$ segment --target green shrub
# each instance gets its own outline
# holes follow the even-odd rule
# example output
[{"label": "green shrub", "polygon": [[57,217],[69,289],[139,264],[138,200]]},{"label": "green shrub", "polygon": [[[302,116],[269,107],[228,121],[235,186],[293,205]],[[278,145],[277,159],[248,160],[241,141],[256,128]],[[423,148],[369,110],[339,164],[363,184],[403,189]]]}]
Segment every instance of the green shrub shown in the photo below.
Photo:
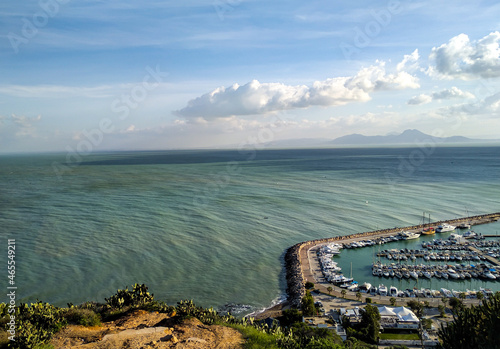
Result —
[{"label": "green shrub", "polygon": [[180,301],[175,308],[175,312],[179,319],[180,320],[193,317],[196,318],[205,324],[211,325],[212,324],[226,324],[237,323],[238,321],[235,317],[230,314],[224,315],[219,314],[218,312],[211,308],[207,309],[200,307],[196,306],[192,300],[185,301]]},{"label": "green shrub", "polygon": [[148,287],[144,284],[140,285],[136,283],[131,291],[127,288],[123,290],[119,289],[116,294],[109,298],[105,298],[106,303],[109,309],[121,309],[125,307],[138,307],[153,301],[154,299],[153,295],[148,292]]},{"label": "green shrub", "polygon": [[16,308],[16,341],[8,343],[11,348],[28,349],[37,348],[51,339],[52,335],[64,327],[67,323],[63,316],[63,313],[61,309],[47,303],[38,302],[30,305],[22,304]]},{"label": "green shrub", "polygon": [[65,312],[64,317],[69,323],[76,324],[84,326],[101,326],[101,321],[100,316],[92,310],[88,309],[82,309],[75,307],[73,307]]},{"label": "green shrub", "polygon": [[175,307],[167,304],[161,301],[153,301],[149,303],[148,303],[141,307],[143,309],[150,312],[155,312],[171,314],[175,311]]},{"label": "green shrub", "polygon": [[258,328],[250,326],[245,326],[241,324],[235,324],[228,326],[239,331],[243,336],[246,341],[244,345],[244,349],[258,349],[263,348],[276,349],[280,348],[277,344],[277,337],[274,335],[258,329]]},{"label": "green shrub", "polygon": [[298,322],[302,322],[302,313],[297,309],[290,309],[282,311],[282,315],[279,319],[281,325],[285,327],[288,327]]},{"label": "green shrub", "polygon": [[314,303],[314,299],[310,292],[308,291],[307,290],[305,295],[302,299],[301,305],[301,309],[304,316],[312,316],[316,315],[317,311]]},{"label": "green shrub", "polygon": [[305,283],[305,288],[308,289],[313,289],[315,285],[314,284],[314,283],[308,281],[308,282]]}]

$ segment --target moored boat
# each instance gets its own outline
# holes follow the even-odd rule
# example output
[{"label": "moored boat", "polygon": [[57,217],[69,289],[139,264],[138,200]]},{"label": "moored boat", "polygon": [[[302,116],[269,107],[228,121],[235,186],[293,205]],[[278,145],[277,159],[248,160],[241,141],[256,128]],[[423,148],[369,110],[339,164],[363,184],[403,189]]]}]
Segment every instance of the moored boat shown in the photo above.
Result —
[{"label": "moored boat", "polygon": [[420,237],[420,233],[416,232],[404,231],[406,232],[402,232],[401,235],[405,241],[406,240],[416,239]]},{"label": "moored boat", "polygon": [[442,223],[444,224],[438,226],[436,230],[436,233],[449,232],[454,231],[456,228],[457,227],[446,223]]},{"label": "moored boat", "polygon": [[433,227],[427,227],[429,228],[424,228],[421,233],[423,235],[431,235],[435,234],[436,231],[435,230]]},{"label": "moored boat", "polygon": [[387,287],[385,285],[381,284],[380,284],[378,288],[378,292],[380,296],[387,296]]}]

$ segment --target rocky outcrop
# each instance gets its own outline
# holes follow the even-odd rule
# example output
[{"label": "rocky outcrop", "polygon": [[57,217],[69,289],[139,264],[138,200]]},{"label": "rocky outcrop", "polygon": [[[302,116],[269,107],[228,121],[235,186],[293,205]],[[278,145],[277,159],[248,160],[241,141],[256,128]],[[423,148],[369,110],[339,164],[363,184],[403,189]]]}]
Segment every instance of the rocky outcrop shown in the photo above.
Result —
[{"label": "rocky outcrop", "polygon": [[285,255],[285,262],[287,285],[287,291],[288,301],[292,307],[299,307],[301,299],[305,294],[305,286],[300,259],[300,252],[302,247],[304,243],[300,243],[293,246],[288,249]]},{"label": "rocky outcrop", "polygon": [[53,337],[51,343],[55,349],[132,349],[153,348],[157,349],[178,348],[216,349],[242,349],[244,341],[243,336],[236,330],[228,327],[215,325],[205,325],[196,318],[187,319],[180,323],[166,314],[141,310],[137,310],[115,321],[107,322],[97,327],[87,327],[72,325],[67,326]]}]

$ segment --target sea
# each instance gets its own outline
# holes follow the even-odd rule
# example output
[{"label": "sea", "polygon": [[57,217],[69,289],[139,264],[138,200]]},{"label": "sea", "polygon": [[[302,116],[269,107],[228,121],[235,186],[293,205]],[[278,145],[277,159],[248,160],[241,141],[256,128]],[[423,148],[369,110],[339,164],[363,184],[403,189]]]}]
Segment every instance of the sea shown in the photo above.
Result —
[{"label": "sea", "polygon": [[[451,147],[431,145],[426,146],[373,148],[207,150],[100,152],[83,155],[61,153],[0,155],[0,254],[0,285],[16,287],[16,304],[40,300],[62,306],[90,301],[102,302],[118,290],[137,283],[146,284],[157,299],[172,304],[184,299],[192,299],[201,306],[251,312],[270,306],[284,298],[286,287],[283,259],[286,248],[302,241],[395,227],[420,224],[424,212],[434,221],[500,211],[500,147]],[[352,261],[354,276],[360,283],[374,259],[373,249],[363,249],[340,257],[348,275]],[[9,238],[15,240],[15,275],[9,275],[7,271]],[[500,231],[498,223],[474,227],[476,232],[493,233]],[[0,302],[8,302],[7,292],[2,292]],[[491,282],[491,288],[499,289],[500,282]]]}]

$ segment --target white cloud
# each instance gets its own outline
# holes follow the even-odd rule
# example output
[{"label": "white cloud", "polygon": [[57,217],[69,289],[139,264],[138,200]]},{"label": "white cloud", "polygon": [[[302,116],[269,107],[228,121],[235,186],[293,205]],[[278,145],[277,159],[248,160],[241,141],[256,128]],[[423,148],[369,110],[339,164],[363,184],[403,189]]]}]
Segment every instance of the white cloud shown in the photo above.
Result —
[{"label": "white cloud", "polygon": [[28,117],[21,115],[12,114],[10,118],[14,127],[14,132],[16,136],[35,136],[36,132],[34,124],[41,120],[41,115],[34,117]]},{"label": "white cloud", "polygon": [[499,46],[500,38],[500,32],[495,31],[476,41],[470,41],[469,37],[465,34],[461,34],[452,38],[449,42],[438,47],[433,48],[429,58],[435,63],[435,66],[431,66],[428,71],[429,75],[449,79],[460,79],[467,80],[481,78],[489,78],[500,77],[500,50]]},{"label": "white cloud", "polygon": [[469,92],[465,92],[461,90],[456,87],[452,87],[451,89],[445,89],[438,92],[435,92],[429,95],[427,94],[422,94],[413,97],[406,103],[410,105],[415,105],[426,104],[431,102],[435,100],[439,100],[456,98],[465,99],[470,98],[474,98],[475,96]]},{"label": "white cloud", "polygon": [[403,60],[399,63],[398,62],[397,67],[396,66],[397,71],[410,70],[408,69],[414,70],[418,68],[418,64],[419,56],[418,49],[416,49],[409,55],[404,55],[404,56]]},{"label": "white cloud", "polygon": [[495,93],[477,102],[469,103],[450,107],[442,108],[437,112],[442,115],[485,115],[493,117],[497,117],[498,112],[500,112],[500,93]]},{"label": "white cloud", "polygon": [[407,103],[407,104],[412,105],[418,105],[430,103],[432,101],[432,97],[428,95],[424,94],[420,94],[420,95],[412,97]]},{"label": "white cloud", "polygon": [[[419,87],[418,79],[407,72],[399,70],[394,73],[387,73],[383,62],[377,62],[378,64],[360,70],[355,76],[330,78],[323,81],[316,81],[310,86],[300,85],[292,86],[279,83],[264,83],[254,80],[242,86],[235,84],[229,88],[221,87],[189,101],[186,107],[173,113],[179,116],[190,118],[202,117],[206,119],[211,119],[236,115],[248,115],[263,114],[276,111],[304,108],[315,106],[336,106],[356,102],[364,102],[371,99],[370,93],[382,90],[396,90]],[[418,55],[415,51],[409,58],[405,57],[403,66],[409,61],[415,59],[415,53],[418,59]]]}]

